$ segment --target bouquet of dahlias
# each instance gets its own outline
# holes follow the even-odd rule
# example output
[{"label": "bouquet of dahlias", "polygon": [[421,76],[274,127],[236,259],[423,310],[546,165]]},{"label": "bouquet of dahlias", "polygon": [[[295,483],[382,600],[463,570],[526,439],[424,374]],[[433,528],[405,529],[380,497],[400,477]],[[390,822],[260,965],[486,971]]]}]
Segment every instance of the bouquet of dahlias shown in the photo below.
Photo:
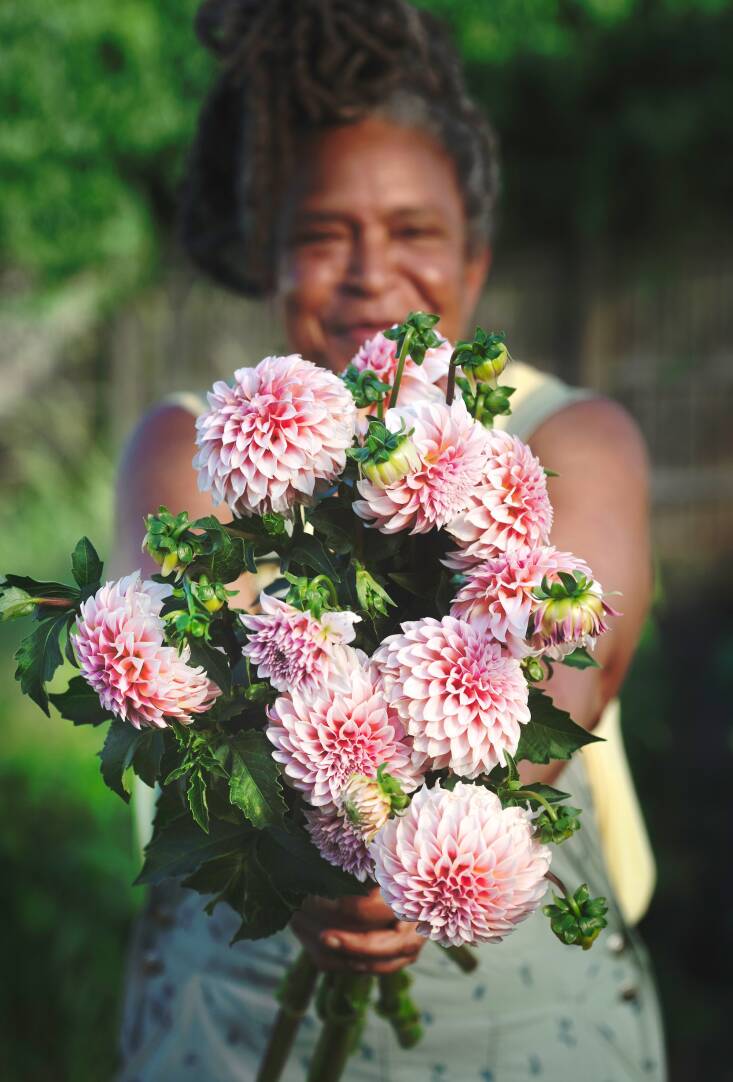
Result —
[{"label": "bouquet of dahlias", "polygon": [[[417,313],[365,343],[340,378],[297,356],[269,357],[214,386],[197,428],[199,486],[230,510],[231,521],[160,510],[147,516],[144,546],[161,569],[148,581],[137,570],[117,581],[103,581],[103,564],[85,537],[72,554],[73,586],[8,574],[0,591],[3,618],[33,615],[36,624],[16,654],[20,686],[48,715],[50,703],[75,724],[109,725],[100,755],[103,781],[127,801],[131,771],[159,792],[154,828],[138,883],[154,884],[173,876],[242,916],[236,939],[265,937],[284,927],[306,897],[362,893],[377,884],[396,918],[411,922],[467,969],[475,964],[469,945],[497,942],[540,906],[550,879],[560,892],[544,910],[561,941],[588,948],[605,924],[605,901],[566,887],[550,872],[551,848],[579,828],[578,810],[564,803],[568,795],[546,785],[522,786],[516,763],[565,759],[594,739],[538,688],[557,661],[583,668],[595,664],[590,652],[613,610],[585,562],[550,545],[552,517],[546,471],[522,441],[493,427],[494,416],[508,413],[512,388],[498,383],[509,357],[502,336],[483,332],[453,347],[434,330],[438,316]],[[282,982],[279,1012],[258,1080],[279,1078],[299,1024],[320,979],[318,1006],[324,1023],[308,1077],[319,1082],[339,1079],[378,982],[378,1007],[405,1047],[420,1039],[419,1011],[410,999],[408,975],[319,974],[304,952]],[[267,565],[276,565],[254,615],[234,608],[232,582]],[[78,670],[65,691],[50,693],[45,687],[65,658]]]}]

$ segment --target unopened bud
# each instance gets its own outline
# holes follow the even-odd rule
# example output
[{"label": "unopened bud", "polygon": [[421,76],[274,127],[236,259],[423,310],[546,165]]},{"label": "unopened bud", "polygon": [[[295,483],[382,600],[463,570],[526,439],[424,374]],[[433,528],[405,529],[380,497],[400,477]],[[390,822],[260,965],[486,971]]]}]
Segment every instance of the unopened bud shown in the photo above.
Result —
[{"label": "unopened bud", "polygon": [[498,378],[504,371],[509,361],[509,357],[506,345],[502,342],[496,342],[494,349],[496,353],[496,357],[487,357],[478,365],[472,369],[473,373],[480,382],[489,382]]},{"label": "unopened bud", "polygon": [[382,827],[389,817],[391,809],[391,801],[376,778],[370,778],[362,774],[353,774],[341,792],[339,800],[342,812],[352,825],[358,829],[367,842],[371,841],[377,832]]}]

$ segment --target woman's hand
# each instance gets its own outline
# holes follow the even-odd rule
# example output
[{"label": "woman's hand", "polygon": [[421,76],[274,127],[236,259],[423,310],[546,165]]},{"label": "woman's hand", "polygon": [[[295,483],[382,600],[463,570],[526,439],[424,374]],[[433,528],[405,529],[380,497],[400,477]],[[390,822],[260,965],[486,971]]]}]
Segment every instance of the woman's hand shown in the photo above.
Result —
[{"label": "woman's hand", "polygon": [[376,886],[367,896],[348,896],[334,901],[318,897],[308,898],[299,912],[292,917],[291,926],[319,968],[328,971],[351,970],[362,973],[384,974],[394,972],[414,962],[426,940],[416,932],[414,924],[397,920],[382,898],[379,890]]}]

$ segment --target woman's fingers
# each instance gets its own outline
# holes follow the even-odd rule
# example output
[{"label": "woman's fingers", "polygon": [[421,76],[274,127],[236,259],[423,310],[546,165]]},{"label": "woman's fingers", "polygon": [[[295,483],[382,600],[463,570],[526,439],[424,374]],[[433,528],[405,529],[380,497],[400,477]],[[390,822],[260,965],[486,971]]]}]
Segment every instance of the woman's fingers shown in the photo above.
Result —
[{"label": "woman's fingers", "polygon": [[423,937],[418,936],[411,926],[407,925],[402,928],[365,932],[353,932],[338,928],[324,930],[320,935],[320,940],[328,949],[353,956],[357,959],[367,961],[374,960],[385,961],[400,957],[417,955],[424,941]]},{"label": "woman's fingers", "polygon": [[364,927],[387,927],[394,926],[396,922],[395,914],[384,901],[378,888],[374,888],[367,896],[346,896],[335,900],[317,897],[308,897],[301,907],[301,912],[320,920],[322,925],[342,925],[355,928]]}]

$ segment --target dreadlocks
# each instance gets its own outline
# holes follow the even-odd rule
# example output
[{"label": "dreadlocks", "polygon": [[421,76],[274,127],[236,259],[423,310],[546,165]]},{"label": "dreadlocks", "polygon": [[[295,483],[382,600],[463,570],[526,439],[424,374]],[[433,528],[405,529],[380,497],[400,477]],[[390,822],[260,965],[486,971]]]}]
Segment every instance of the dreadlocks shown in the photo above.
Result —
[{"label": "dreadlocks", "polygon": [[275,232],[280,203],[303,141],[327,126],[352,122],[374,113],[434,135],[454,161],[463,196],[471,241],[476,242],[489,236],[497,186],[497,155],[493,131],[467,94],[458,56],[440,23],[403,0],[206,0],[199,10],[195,26],[200,39],[220,60],[221,72],[201,112],[183,193],[182,222],[184,243],[195,262],[218,282],[249,296],[264,296],[272,289]]}]

